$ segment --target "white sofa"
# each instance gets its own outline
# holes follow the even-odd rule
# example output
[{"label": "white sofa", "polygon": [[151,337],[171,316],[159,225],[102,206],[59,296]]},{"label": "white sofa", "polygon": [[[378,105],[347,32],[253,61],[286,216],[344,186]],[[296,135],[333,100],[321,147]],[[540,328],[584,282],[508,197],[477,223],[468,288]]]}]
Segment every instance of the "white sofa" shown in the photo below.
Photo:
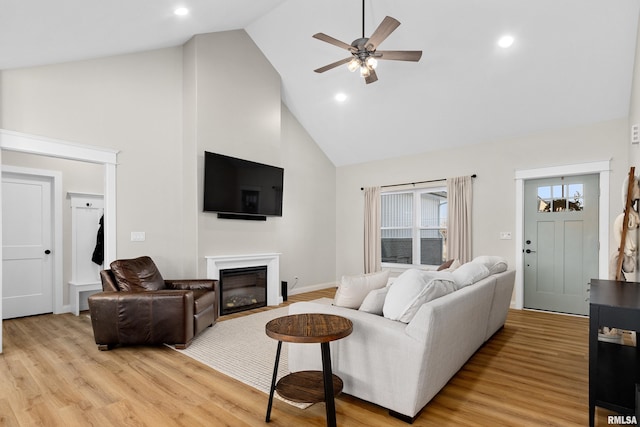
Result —
[{"label": "white sofa", "polygon": [[[411,423],[420,411],[447,383],[483,343],[504,325],[510,304],[516,271],[508,270],[487,277],[473,284],[423,304],[409,323],[404,323],[373,314],[349,308],[332,305],[328,298],[324,302],[300,302],[289,305],[289,314],[310,313],[323,313],[341,315],[353,321],[353,331],[350,336],[331,343],[332,371],[343,379],[345,393],[390,409],[390,414]],[[310,344],[288,344],[288,365],[291,372],[306,370],[320,370],[322,365],[319,346]]]}]

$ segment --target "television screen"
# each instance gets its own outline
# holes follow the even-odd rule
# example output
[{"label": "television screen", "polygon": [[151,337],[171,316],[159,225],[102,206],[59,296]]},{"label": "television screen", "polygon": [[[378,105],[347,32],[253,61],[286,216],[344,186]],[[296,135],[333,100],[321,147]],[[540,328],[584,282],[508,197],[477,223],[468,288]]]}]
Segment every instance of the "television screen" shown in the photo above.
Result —
[{"label": "television screen", "polygon": [[205,151],[204,166],[204,211],[209,211],[228,214],[268,216],[282,216],[283,168],[268,165]]}]

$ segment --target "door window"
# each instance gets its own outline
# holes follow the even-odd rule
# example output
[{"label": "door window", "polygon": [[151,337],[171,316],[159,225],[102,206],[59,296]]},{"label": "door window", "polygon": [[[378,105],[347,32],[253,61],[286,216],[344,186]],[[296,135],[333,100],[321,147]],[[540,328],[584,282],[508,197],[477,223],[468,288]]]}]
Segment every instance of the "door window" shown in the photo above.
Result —
[{"label": "door window", "polygon": [[581,183],[574,183],[572,184],[537,186],[537,202],[538,212],[555,212],[582,211],[584,208],[584,185]]}]

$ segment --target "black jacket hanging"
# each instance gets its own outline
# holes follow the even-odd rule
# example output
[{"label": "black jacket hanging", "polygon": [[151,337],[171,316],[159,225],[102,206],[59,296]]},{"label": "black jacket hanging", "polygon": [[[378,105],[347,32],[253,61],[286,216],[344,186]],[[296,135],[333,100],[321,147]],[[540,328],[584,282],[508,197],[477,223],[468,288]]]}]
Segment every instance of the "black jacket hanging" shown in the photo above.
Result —
[{"label": "black jacket hanging", "polygon": [[104,214],[99,221],[100,226],[97,233],[96,246],[93,253],[92,257],[92,261],[98,265],[102,265],[104,260],[104,228],[103,224],[104,218]]}]

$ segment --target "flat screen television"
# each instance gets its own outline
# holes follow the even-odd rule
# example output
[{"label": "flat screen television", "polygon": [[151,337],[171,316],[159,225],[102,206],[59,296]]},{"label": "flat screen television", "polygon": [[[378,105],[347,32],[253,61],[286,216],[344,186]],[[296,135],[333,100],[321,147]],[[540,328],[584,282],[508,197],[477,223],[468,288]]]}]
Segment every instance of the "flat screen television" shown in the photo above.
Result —
[{"label": "flat screen television", "polygon": [[210,152],[204,152],[204,211],[217,212],[221,214],[228,214],[244,217],[250,217],[282,216],[283,184],[284,168],[277,167]]}]

